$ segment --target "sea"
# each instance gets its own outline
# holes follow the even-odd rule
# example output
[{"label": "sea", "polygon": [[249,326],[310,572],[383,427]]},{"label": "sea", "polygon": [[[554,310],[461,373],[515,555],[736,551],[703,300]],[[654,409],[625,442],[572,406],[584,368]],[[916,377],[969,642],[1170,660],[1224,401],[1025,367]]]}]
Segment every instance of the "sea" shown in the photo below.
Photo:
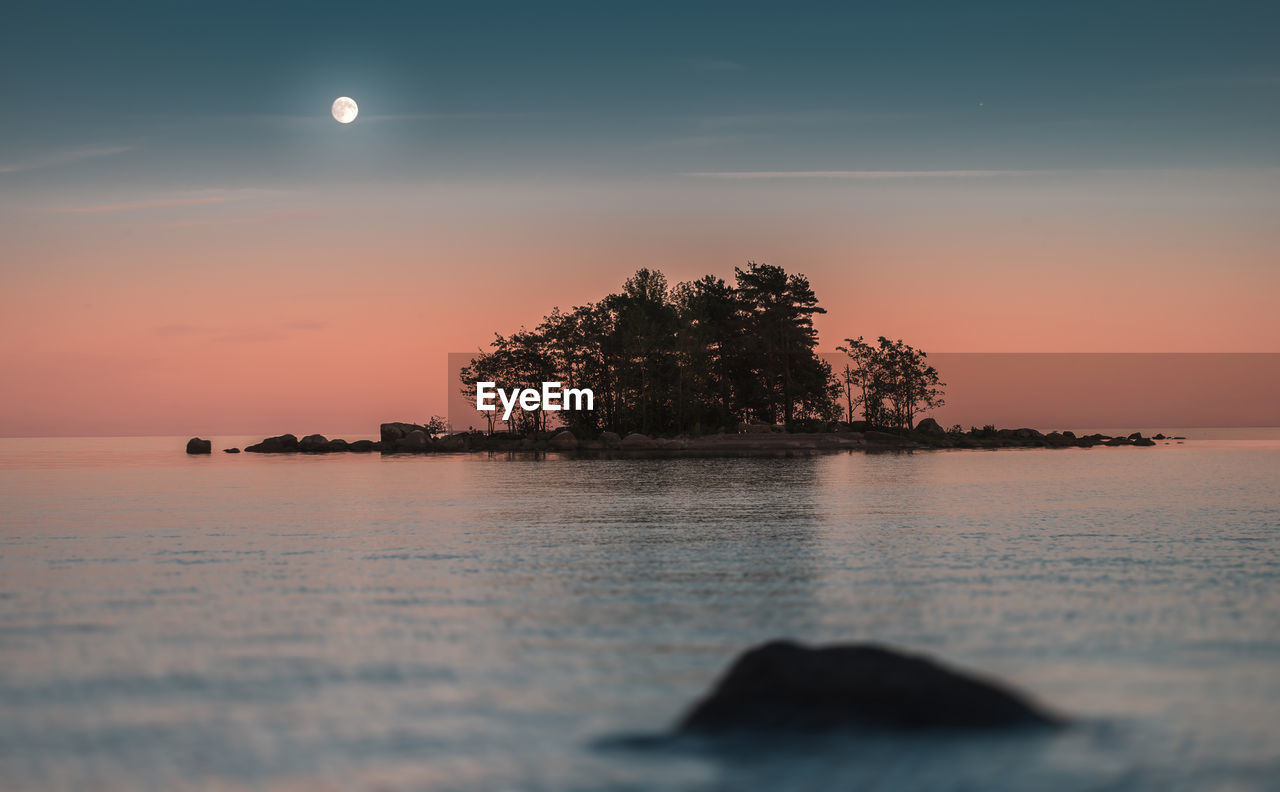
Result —
[{"label": "sea", "polygon": [[[187,456],[183,438],[0,439],[0,790],[193,790],[289,792],[339,790],[1269,790],[1280,789],[1280,429],[1162,429],[1187,438],[1147,448],[839,453],[781,458],[585,459],[554,455],[230,455],[217,450],[258,438],[215,438],[212,456]],[[1065,730],[977,735],[845,733],[702,741],[672,737],[672,727],[741,652],[779,637],[814,644],[872,642],[922,654],[1009,685],[1071,721]]]}]

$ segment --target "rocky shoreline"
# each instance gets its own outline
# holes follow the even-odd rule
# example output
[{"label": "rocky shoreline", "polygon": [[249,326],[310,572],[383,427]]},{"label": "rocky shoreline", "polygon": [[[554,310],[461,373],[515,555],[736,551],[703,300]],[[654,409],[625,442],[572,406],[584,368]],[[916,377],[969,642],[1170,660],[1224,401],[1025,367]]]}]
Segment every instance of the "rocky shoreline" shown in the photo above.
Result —
[{"label": "rocky shoreline", "polygon": [[[468,432],[433,436],[425,426],[402,422],[383,423],[380,428],[380,440],[350,440],[314,434],[299,438],[291,433],[270,437],[243,449],[250,453],[354,453],[415,454],[470,452],[560,452],[586,455],[596,453],[670,456],[778,454],[803,454],[840,450],[889,451],[951,449],[1149,447],[1160,441],[1182,441],[1183,437],[1167,437],[1161,433],[1149,438],[1137,432],[1117,436],[1094,434],[1079,436],[1069,431],[1040,432],[1029,428],[1009,429],[975,428],[965,432],[945,430],[932,419],[924,419],[910,432],[898,433],[869,429],[856,431],[844,425],[830,425],[827,432],[787,432],[782,427],[760,424],[739,427],[739,431],[695,436],[653,437],[635,432],[624,437],[607,431],[592,437],[581,437],[565,429],[523,437]],[[187,442],[187,454],[212,454],[212,442],[196,437]],[[225,448],[224,453],[240,453],[239,448]]]}]

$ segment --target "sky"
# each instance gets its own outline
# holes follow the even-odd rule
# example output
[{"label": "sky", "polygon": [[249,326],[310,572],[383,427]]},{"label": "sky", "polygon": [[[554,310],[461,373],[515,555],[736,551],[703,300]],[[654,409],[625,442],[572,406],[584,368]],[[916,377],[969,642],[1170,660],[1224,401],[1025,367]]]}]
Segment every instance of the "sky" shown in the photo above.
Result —
[{"label": "sky", "polygon": [[[853,335],[899,337],[932,352],[1280,352],[1280,48],[1273,46],[1280,6],[1262,3],[712,3],[256,4],[15,2],[7,4],[0,55],[0,435],[353,431],[445,412],[446,354],[472,350],[551,311],[599,299],[642,265],[663,270],[672,283],[762,260],[807,275],[828,313],[817,322],[824,350]],[[357,100],[361,116],[345,127],[328,116],[336,96]]]}]

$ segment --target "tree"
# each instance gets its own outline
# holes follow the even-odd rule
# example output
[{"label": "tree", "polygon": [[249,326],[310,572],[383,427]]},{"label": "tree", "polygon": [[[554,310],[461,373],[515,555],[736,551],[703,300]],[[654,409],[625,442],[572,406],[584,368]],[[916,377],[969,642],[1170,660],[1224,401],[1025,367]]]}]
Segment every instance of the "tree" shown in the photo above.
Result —
[{"label": "tree", "polygon": [[837,346],[837,350],[843,352],[851,359],[845,366],[842,373],[848,406],[849,423],[853,422],[853,411],[855,406],[861,407],[865,421],[872,426],[881,425],[883,420],[883,394],[881,390],[883,383],[880,359],[877,349],[868,343],[861,336],[856,339],[848,338],[845,345]]},{"label": "tree", "polygon": [[[621,291],[567,312],[555,307],[533,330],[522,329],[508,336],[496,335],[489,349],[476,355],[462,371],[462,393],[474,400],[476,381],[492,381],[505,390],[540,387],[542,382],[557,381],[571,387],[589,387],[595,394],[596,411],[553,414],[567,425],[593,431],[604,427],[617,432],[667,433],[730,426],[754,416],[790,422],[797,417],[826,417],[839,410],[829,367],[816,353],[817,336],[811,318],[822,311],[807,279],[776,267],[751,263],[746,270],[736,269],[736,286],[711,275],[671,288],[661,272],[643,267],[625,282]],[[527,432],[546,429],[548,413],[516,409],[507,424],[510,431]],[[490,433],[494,429],[495,415],[487,412]]]},{"label": "tree", "polygon": [[[851,416],[854,403],[860,405],[868,425],[913,429],[915,416],[921,409],[935,409],[944,405],[944,386],[935,367],[927,363],[927,354],[910,346],[901,340],[893,341],[881,336],[874,347],[860,338],[846,340],[846,344],[836,348],[851,358],[843,373]],[[856,387],[858,396],[851,395]]]},{"label": "tree", "polygon": [[775,422],[780,409],[784,424],[792,421],[797,403],[812,399],[813,393],[829,393],[830,368],[816,353],[817,335],[812,316],[824,313],[807,279],[801,275],[789,275],[780,267],[750,262],[746,270],[735,268],[737,287],[747,335],[756,342],[753,346],[758,365],[754,373],[762,388],[751,400],[762,415]]}]

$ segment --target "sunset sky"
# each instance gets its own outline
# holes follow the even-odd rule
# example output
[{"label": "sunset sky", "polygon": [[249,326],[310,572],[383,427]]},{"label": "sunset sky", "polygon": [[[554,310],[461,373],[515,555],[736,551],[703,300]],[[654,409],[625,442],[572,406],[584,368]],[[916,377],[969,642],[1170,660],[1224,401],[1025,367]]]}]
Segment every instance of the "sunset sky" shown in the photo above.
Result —
[{"label": "sunset sky", "polygon": [[[1280,84],[1280,5],[1257,3],[868,4],[836,12],[826,4],[686,3],[264,4],[8,3],[0,35],[0,435],[352,431],[443,412],[446,353],[471,350],[550,311],[600,298],[641,265],[663,270],[672,283],[759,260],[807,274],[828,314],[817,323],[825,350],[851,335],[892,335],[934,352],[1280,352]],[[346,127],[329,117],[330,102],[344,94],[360,103],[360,118]]]}]

